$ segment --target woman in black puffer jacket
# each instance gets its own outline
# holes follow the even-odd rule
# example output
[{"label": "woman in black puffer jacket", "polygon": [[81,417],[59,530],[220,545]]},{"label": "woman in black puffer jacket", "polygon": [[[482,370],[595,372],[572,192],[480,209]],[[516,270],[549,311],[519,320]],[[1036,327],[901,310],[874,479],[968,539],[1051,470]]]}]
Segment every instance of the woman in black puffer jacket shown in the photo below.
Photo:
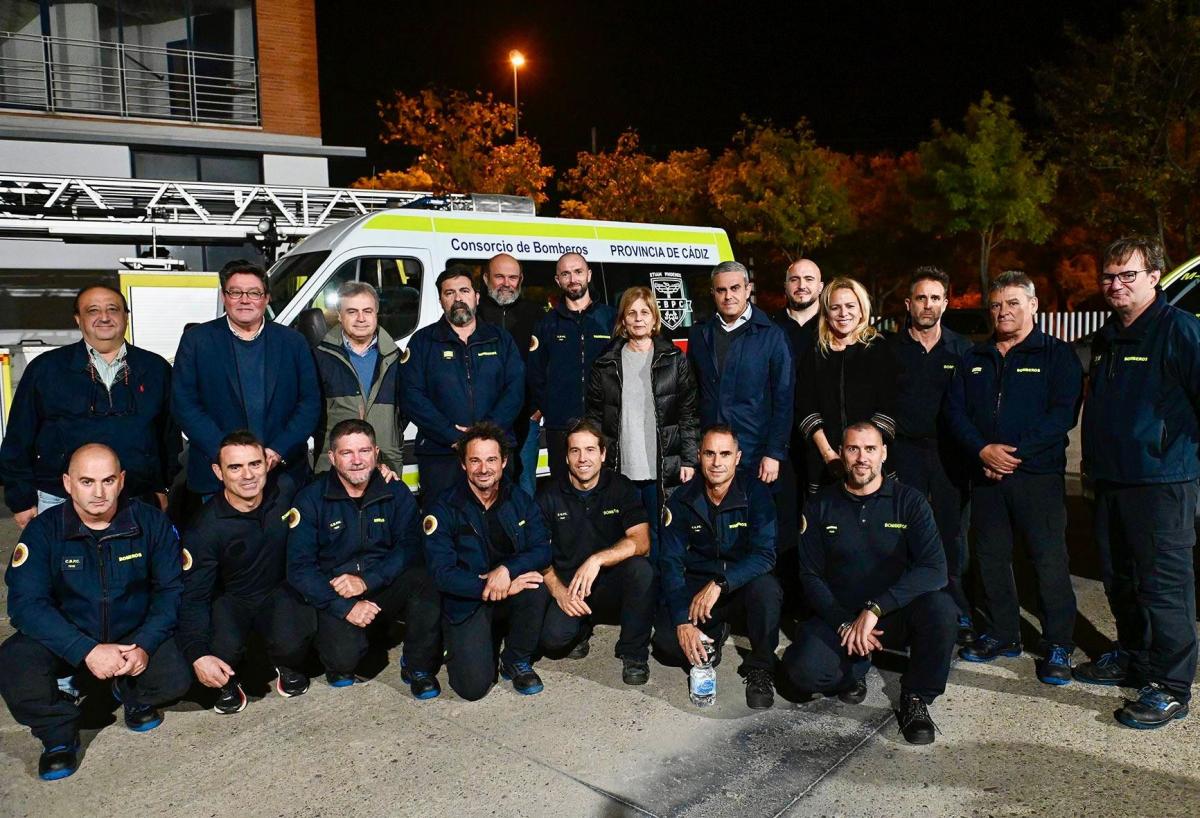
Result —
[{"label": "woman in black puffer jacket", "polygon": [[661,318],[652,290],[639,286],[626,289],[619,306],[614,345],[594,362],[587,393],[586,416],[600,425],[607,439],[606,464],[629,478],[639,487],[651,521],[652,540],[656,543],[658,522],[669,490],[692,478],[698,459],[697,391],[690,365],[681,350],[661,334]]}]

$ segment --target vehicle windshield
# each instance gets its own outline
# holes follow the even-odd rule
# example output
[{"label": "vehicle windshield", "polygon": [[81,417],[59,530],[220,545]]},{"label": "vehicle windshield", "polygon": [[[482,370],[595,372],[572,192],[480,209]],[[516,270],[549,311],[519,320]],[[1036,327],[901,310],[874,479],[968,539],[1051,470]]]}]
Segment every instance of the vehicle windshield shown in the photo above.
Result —
[{"label": "vehicle windshield", "polygon": [[1185,273],[1173,282],[1165,291],[1169,302],[1175,306],[1190,313],[1200,316],[1200,271],[1192,270]]},{"label": "vehicle windshield", "polygon": [[289,254],[275,264],[269,272],[269,286],[271,298],[269,308],[269,313],[272,319],[289,304],[310,277],[330,255],[330,250]]}]

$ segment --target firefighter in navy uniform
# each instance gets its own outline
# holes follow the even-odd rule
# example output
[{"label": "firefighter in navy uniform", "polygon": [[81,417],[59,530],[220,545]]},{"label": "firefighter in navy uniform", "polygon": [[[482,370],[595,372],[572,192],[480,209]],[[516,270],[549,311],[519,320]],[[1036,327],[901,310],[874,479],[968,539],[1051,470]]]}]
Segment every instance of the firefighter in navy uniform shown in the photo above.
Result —
[{"label": "firefighter in navy uniform", "polygon": [[342,420],[329,434],[331,469],[297,494],[290,513],[287,549],[287,581],[316,610],[317,628],[315,642],[329,685],[338,689],[355,683],[355,670],[369,649],[368,628],[376,621],[403,619],[406,626],[400,675],[416,699],[431,699],[441,693],[436,677],[442,658],[438,595],[425,570],[420,547],[419,513],[416,502],[403,480],[386,481],[377,469],[378,450],[371,425],[363,420]]},{"label": "firefighter in navy uniform", "polygon": [[35,517],[21,534],[5,577],[9,589],[8,610],[16,633],[0,646],[0,692],[16,721],[28,727],[45,746],[37,768],[45,781],[68,777],[78,768],[80,748],[78,732],[80,696],[108,684],[123,706],[127,728],[141,733],[156,728],[164,718],[157,706],[185,695],[191,678],[173,637],[182,587],[180,576],[183,558],[176,533],[164,513],[137,500],[120,500],[125,478],[115,451],[102,444],[86,444],[73,453],[63,482],[70,501]]},{"label": "firefighter in navy uniform", "polygon": [[315,615],[286,583],[286,547],[293,488],[290,476],[276,471],[268,477],[264,444],[246,429],[229,434],[221,441],[213,468],[224,488],[202,509],[184,535],[185,558],[184,585],[177,638],[182,652],[202,685],[219,691],[214,710],[222,715],[240,712],[248,703],[235,669],[242,659],[249,634],[256,631],[265,640],[269,660],[276,671],[275,690],[284,698],[304,694],[310,681],[298,668],[305,661],[316,626]]},{"label": "firefighter in navy uniform", "polygon": [[648,654],[656,600],[653,568],[647,557],[650,550],[650,525],[638,488],[626,477],[604,466],[607,441],[599,426],[591,420],[579,420],[567,430],[568,479],[551,481],[536,497],[551,536],[552,564],[544,573],[546,588],[553,599],[547,608],[541,635],[542,650],[552,654],[569,650],[568,659],[587,656],[592,625],[598,619],[620,623],[621,629],[614,655],[622,661],[622,679],[628,685],[644,684],[649,678]]},{"label": "firefighter in navy uniform", "polygon": [[871,654],[886,647],[909,647],[910,664],[902,679],[897,725],[909,743],[928,744],[935,739],[935,728],[926,708],[945,691],[956,632],[956,606],[944,589],[947,583],[946,560],[930,506],[918,490],[883,475],[881,466],[888,453],[879,428],[865,421],[846,428],[840,450],[845,476],[841,484],[823,487],[812,497],[806,509],[807,524],[800,545],[801,583],[815,616],[801,624],[782,661],[787,677],[800,691],[836,694],[844,703],[859,704],[867,697],[866,673],[871,667]]},{"label": "firefighter in navy uniform", "polygon": [[682,666],[702,664],[706,657],[705,642],[713,641],[713,665],[720,661],[722,645],[729,635],[731,617],[744,614],[751,649],[740,669],[744,678],[747,705],[754,709],[769,709],[774,701],[775,651],[778,645],[782,590],[772,571],[775,563],[776,513],[769,488],[749,474],[738,471],[741,455],[737,437],[728,426],[714,425],[703,431],[700,446],[700,473],[673,494],[664,512],[659,566],[663,599],[656,616],[653,644],[667,663]]},{"label": "firefighter in navy uniform", "polygon": [[1088,683],[1140,687],[1137,699],[1126,703],[1115,715],[1121,723],[1134,728],[1156,728],[1186,716],[1197,665],[1196,612],[1193,555],[1196,539],[1194,524],[1200,473],[1200,319],[1170,305],[1157,286],[1164,267],[1163,247],[1156,240],[1134,237],[1116,241],[1106,250],[1100,281],[1101,291],[1114,313],[1094,338],[1091,372],[1083,419],[1083,469],[1095,482],[1095,533],[1105,588],[1116,623],[1118,642],[1112,651],[1075,668],[1075,679]]}]

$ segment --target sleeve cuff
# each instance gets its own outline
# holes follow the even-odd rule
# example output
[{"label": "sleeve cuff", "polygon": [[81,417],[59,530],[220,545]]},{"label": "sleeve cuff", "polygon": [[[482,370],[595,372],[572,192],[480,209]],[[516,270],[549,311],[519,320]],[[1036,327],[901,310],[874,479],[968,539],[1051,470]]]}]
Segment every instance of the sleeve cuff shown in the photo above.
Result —
[{"label": "sleeve cuff", "polygon": [[798,425],[801,433],[803,437],[808,438],[819,428],[823,427],[823,419],[819,413],[812,413],[801,420]]}]

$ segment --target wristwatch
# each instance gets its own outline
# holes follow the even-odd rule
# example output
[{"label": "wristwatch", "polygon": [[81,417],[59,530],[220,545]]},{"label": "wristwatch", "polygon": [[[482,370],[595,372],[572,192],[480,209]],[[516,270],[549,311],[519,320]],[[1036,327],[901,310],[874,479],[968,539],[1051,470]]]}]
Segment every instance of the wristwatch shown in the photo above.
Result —
[{"label": "wristwatch", "polygon": [[729,592],[729,584],[727,578],[722,577],[714,581],[720,590],[723,594]]},{"label": "wristwatch", "polygon": [[883,614],[879,605],[872,601],[867,601],[864,605],[864,609],[873,613],[877,618],[881,618]]}]

